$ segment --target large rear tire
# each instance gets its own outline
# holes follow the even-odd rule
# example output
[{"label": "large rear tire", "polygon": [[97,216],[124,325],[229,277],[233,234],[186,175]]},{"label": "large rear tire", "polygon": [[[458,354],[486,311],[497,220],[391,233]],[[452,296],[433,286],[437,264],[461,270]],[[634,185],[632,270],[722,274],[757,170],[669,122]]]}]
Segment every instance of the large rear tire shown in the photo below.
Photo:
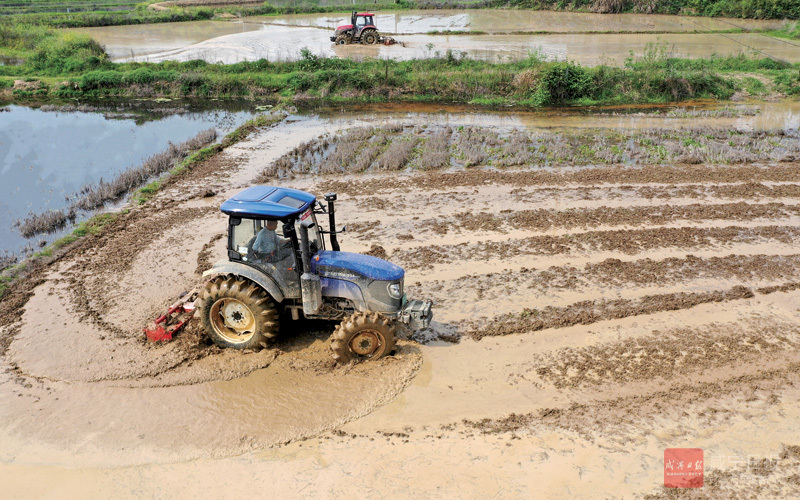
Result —
[{"label": "large rear tire", "polygon": [[362,35],[362,40],[364,44],[372,45],[377,43],[379,38],[376,32],[374,31],[370,31]]},{"label": "large rear tire", "polygon": [[395,344],[395,327],[391,320],[380,314],[373,312],[368,313],[360,312],[352,315],[341,322],[336,328],[332,336],[331,348],[334,360],[339,363],[344,363],[369,359],[377,359],[391,352]]},{"label": "large rear tire", "polygon": [[261,287],[246,279],[231,275],[218,277],[206,283],[200,297],[200,311],[203,327],[213,342],[221,347],[239,349],[259,349],[274,341],[277,336],[279,325],[277,310],[274,300]]}]

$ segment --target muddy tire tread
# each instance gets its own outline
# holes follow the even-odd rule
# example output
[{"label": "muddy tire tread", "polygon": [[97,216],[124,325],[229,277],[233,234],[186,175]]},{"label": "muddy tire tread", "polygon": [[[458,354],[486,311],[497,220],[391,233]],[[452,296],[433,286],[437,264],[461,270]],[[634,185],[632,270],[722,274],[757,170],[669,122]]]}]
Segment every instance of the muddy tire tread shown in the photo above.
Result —
[{"label": "muddy tire tread", "polygon": [[[333,358],[337,363],[347,363],[353,361],[360,361],[364,359],[377,359],[390,353],[395,345],[396,327],[390,319],[376,312],[357,312],[346,318],[336,327],[331,339],[331,347]],[[358,355],[350,350],[349,342],[356,334],[365,329],[370,329],[379,333],[383,341],[381,347],[372,355],[368,357]]]},{"label": "muddy tire tread", "polygon": [[[277,306],[272,298],[258,285],[247,279],[232,275],[215,277],[204,285],[198,300],[201,323],[206,333],[215,344],[224,348],[247,349],[258,349],[265,347],[274,342],[278,334],[279,326]],[[223,298],[235,298],[249,307],[256,319],[256,331],[252,338],[246,342],[237,344],[230,343],[218,335],[211,323],[210,316],[210,311],[214,303]]]}]

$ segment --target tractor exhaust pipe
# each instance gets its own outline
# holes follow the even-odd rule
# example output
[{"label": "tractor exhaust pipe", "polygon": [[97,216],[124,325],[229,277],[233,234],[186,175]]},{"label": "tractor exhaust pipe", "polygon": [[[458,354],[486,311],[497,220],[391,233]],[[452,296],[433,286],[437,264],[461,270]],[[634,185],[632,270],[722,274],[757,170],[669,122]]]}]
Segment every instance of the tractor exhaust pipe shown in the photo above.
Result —
[{"label": "tractor exhaust pipe", "polygon": [[301,222],[300,227],[301,250],[303,267],[303,273],[300,279],[304,315],[311,315],[319,313],[322,303],[322,297],[320,276],[311,272],[309,248],[308,228],[306,224],[313,224],[309,218]]},{"label": "tractor exhaust pipe", "polygon": [[334,208],[334,202],[337,198],[337,193],[327,193],[323,196],[328,203],[328,207],[330,230],[329,232],[330,236],[331,248],[335,251],[339,251],[340,247],[337,240],[336,234],[336,230]]}]

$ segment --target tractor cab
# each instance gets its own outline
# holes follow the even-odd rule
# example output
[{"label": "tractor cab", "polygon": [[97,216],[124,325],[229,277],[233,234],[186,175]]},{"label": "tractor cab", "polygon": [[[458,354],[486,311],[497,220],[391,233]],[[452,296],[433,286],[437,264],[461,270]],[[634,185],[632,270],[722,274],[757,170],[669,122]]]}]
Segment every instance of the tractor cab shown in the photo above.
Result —
[{"label": "tractor cab", "polygon": [[331,38],[332,42],[342,45],[352,43],[375,44],[380,42],[381,38],[374,23],[374,13],[365,12],[359,13],[354,10],[351,15],[351,24],[337,27],[334,34]]},{"label": "tractor cab", "polygon": [[373,19],[373,13],[358,13],[354,16],[355,18],[352,24],[357,27],[360,32],[364,27],[369,26],[375,27]]},{"label": "tractor cab", "polygon": [[[258,185],[246,189],[223,202],[220,208],[228,217],[227,259],[219,262],[202,274],[206,282],[198,300],[200,316],[211,339],[220,346],[242,349],[264,347],[276,338],[281,312],[297,321],[300,317],[341,321],[332,347],[335,360],[342,361],[384,356],[394,345],[394,324],[403,323],[414,329],[428,327],[432,317],[430,300],[408,300],[404,292],[404,269],[378,257],[340,251],[336,230],[335,213],[336,193],[325,193],[326,207],[312,194],[295,189]],[[328,214],[329,230],[320,229],[316,215]],[[330,246],[327,250],[324,237],[327,233]]]},{"label": "tractor cab", "polygon": [[309,218],[306,229],[309,238],[307,251],[312,255],[325,247],[316,222],[314,207],[316,197],[303,191],[269,186],[252,186],[222,203],[221,211],[229,216],[229,222],[227,253],[230,261],[243,263],[271,276],[287,296],[300,295],[299,280],[303,270],[302,252],[296,225]]}]

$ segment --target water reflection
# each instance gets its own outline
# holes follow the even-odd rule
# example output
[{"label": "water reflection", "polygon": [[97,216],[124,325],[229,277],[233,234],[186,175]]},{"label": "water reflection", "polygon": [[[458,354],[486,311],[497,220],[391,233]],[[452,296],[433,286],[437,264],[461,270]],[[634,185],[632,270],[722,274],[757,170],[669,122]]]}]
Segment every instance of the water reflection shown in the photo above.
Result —
[{"label": "water reflection", "polygon": [[[187,112],[179,114],[145,114],[118,110],[96,112],[74,111],[52,111],[11,105],[7,111],[0,113],[0,227],[4,235],[0,243],[0,251],[19,252],[28,244],[13,227],[13,222],[29,213],[66,207],[66,198],[88,183],[111,179],[119,172],[142,163],[144,159],[165,149],[169,142],[182,142],[209,128],[216,128],[221,135],[229,132],[252,116],[252,111],[219,110]],[[51,241],[61,234],[46,236],[45,241]]]}]

